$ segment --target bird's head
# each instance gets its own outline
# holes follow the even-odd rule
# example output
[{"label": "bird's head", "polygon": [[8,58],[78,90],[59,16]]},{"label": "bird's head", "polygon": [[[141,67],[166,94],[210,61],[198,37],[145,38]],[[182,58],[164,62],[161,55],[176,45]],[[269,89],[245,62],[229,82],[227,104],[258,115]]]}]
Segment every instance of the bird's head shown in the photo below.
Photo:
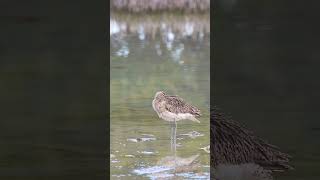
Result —
[{"label": "bird's head", "polygon": [[165,96],[166,95],[164,91],[158,91],[157,93],[156,91],[155,98],[161,98]]}]

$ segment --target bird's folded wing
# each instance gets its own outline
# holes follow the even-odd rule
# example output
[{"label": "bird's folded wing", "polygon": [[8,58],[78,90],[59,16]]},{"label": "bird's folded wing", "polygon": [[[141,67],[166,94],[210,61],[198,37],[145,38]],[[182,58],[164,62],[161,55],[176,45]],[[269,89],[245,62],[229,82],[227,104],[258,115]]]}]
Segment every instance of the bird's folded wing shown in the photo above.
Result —
[{"label": "bird's folded wing", "polygon": [[177,114],[180,113],[189,113],[195,115],[200,115],[200,111],[195,107],[187,103],[181,98],[177,96],[167,96],[166,100],[165,107],[169,112]]}]

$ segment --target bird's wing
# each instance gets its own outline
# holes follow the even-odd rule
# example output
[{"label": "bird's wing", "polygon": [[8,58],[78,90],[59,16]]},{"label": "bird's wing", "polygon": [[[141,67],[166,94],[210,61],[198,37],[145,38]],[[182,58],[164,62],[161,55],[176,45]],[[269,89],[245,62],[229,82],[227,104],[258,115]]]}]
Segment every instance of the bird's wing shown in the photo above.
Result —
[{"label": "bird's wing", "polygon": [[168,111],[176,114],[181,113],[188,113],[192,114],[196,116],[200,116],[200,110],[193,106],[187,103],[181,98],[178,96],[166,96],[166,100],[165,107]]}]

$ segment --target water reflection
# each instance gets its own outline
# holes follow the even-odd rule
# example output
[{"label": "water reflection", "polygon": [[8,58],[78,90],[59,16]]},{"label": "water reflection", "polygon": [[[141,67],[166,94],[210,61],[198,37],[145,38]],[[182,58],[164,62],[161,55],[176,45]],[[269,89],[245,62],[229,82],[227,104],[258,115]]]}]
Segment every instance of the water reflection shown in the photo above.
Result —
[{"label": "water reflection", "polygon": [[187,157],[181,157],[177,156],[176,131],[176,125],[172,123],[171,130],[171,155],[162,158],[153,166],[145,168],[139,168],[134,170],[133,172],[139,175],[143,175],[148,177],[151,179],[184,179],[188,178],[199,179],[210,179],[210,173],[203,171],[203,167],[198,160],[199,154],[194,155]]},{"label": "water reflection", "polygon": [[199,158],[199,154],[184,158],[176,156],[167,156],[160,159],[156,164],[157,165],[147,168],[143,168],[134,170],[134,172],[140,175],[145,175],[151,179],[164,179],[168,178],[173,179],[184,179],[188,178],[199,179],[209,179],[209,173],[203,172],[201,172],[201,165],[197,160],[198,156]]},{"label": "water reflection", "polygon": [[[148,16],[128,15],[124,14],[112,13],[110,19],[110,27],[111,45],[118,49],[116,55],[123,57],[128,57],[130,50],[127,39],[128,36],[138,38],[142,47],[152,41],[156,41],[153,50],[160,56],[166,53],[171,54],[173,60],[182,65],[185,62],[180,61],[182,52],[185,50],[184,45],[184,40],[188,39],[192,39],[194,43],[199,44],[195,47],[200,49],[199,45],[203,43],[209,43],[205,41],[210,37],[210,14],[191,15],[187,16],[165,14],[160,17],[152,15]],[[164,46],[167,52],[163,52],[161,45]]]},{"label": "water reflection", "polygon": [[171,42],[177,39],[191,38],[194,40],[203,40],[204,37],[209,35],[210,31],[210,13],[200,14],[183,15],[173,14],[161,14],[160,18],[159,15],[149,15],[147,16],[131,14],[127,14],[111,13],[110,18],[110,35],[128,36],[134,34],[138,36],[140,40],[155,39],[158,34],[160,34],[162,40],[167,42]]}]

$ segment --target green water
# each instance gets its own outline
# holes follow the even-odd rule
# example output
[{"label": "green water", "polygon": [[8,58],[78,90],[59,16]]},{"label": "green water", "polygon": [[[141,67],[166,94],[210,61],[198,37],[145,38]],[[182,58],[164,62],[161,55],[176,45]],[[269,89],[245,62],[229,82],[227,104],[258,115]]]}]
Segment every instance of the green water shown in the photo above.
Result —
[{"label": "green water", "polygon": [[[126,27],[138,26],[137,32],[128,32],[129,30],[110,35],[110,61],[111,67],[110,92],[111,102],[110,111],[111,115],[110,148],[111,157],[110,167],[112,179],[146,179],[161,176],[174,176],[178,179],[190,177],[209,179],[209,154],[200,149],[210,144],[209,119],[210,89],[210,33],[198,29],[194,26],[188,27],[182,21],[180,29],[187,31],[186,33],[176,28],[172,28],[172,34],[168,33],[168,29],[174,22],[174,16],[170,16],[170,20],[164,19],[159,14],[158,22],[153,22],[152,26],[156,26],[157,32],[146,29],[151,25],[140,19],[130,24],[130,17],[121,22],[114,20],[117,24],[125,23]],[[154,111],[151,104],[155,93],[161,89],[170,94],[178,95],[201,110],[200,124],[189,121],[179,122],[177,128],[177,142],[176,157],[185,158],[196,157],[196,168],[184,170],[183,173],[171,174],[165,171],[158,173],[153,173],[154,170],[159,170],[159,161],[163,161],[174,154],[170,147],[170,124],[160,119]],[[182,135],[195,130],[200,136],[193,138]],[[138,138],[150,138],[149,141],[133,142]],[[166,23],[166,29],[161,30],[161,23]],[[209,25],[209,18],[202,20]],[[180,19],[185,17],[179,15]]]}]

